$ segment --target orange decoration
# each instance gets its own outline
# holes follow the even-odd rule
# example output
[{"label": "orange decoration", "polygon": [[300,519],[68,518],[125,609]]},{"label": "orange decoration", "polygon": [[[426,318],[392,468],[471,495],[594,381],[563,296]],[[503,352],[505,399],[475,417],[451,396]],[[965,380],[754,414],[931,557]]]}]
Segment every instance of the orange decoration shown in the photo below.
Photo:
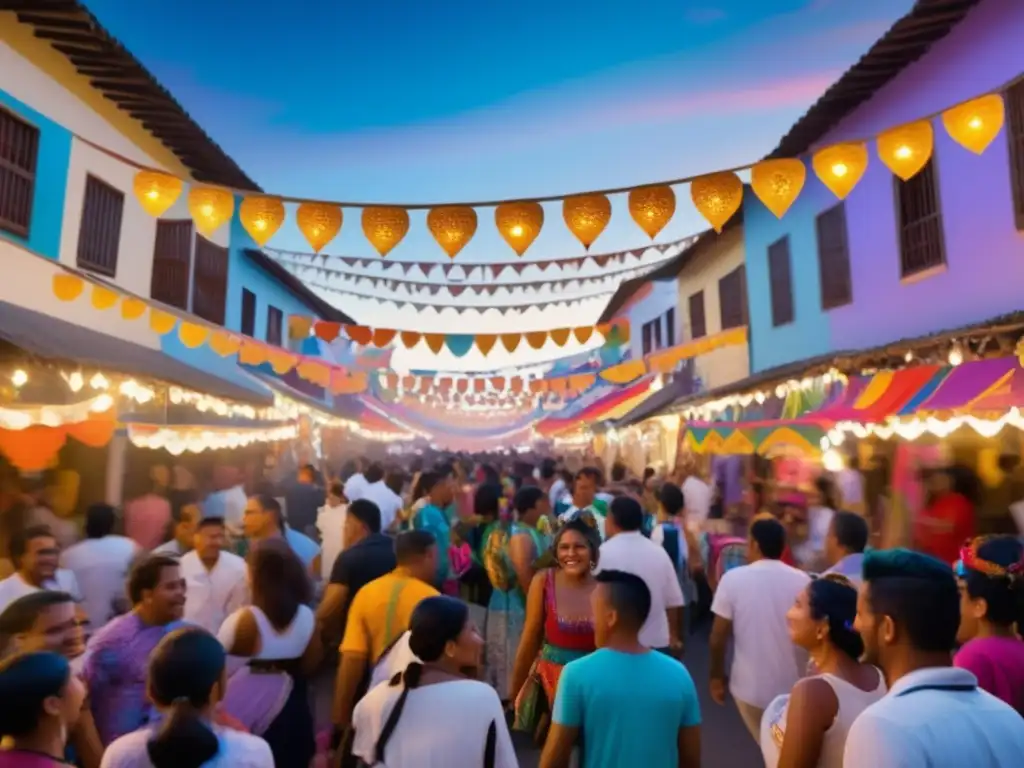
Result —
[{"label": "orange decoration", "polygon": [[598,194],[567,197],[563,202],[563,217],[567,227],[587,250],[606,228],[612,215],[611,203],[606,196]]},{"label": "orange decoration", "polygon": [[239,362],[245,365],[257,366],[267,362],[269,349],[266,345],[253,340],[245,339],[242,342],[238,357]]},{"label": "orange decoration", "polygon": [[113,436],[116,426],[111,409],[101,414],[97,414],[87,421],[64,425],[66,435],[90,447],[99,448],[108,444]]},{"label": "orange decoration", "polygon": [[121,315],[124,320],[135,320],[140,318],[145,312],[147,308],[147,304],[140,299],[126,296],[121,299]]},{"label": "orange decoration", "polygon": [[642,360],[630,361],[616,365],[601,371],[601,377],[608,382],[615,384],[627,384],[644,375],[647,371],[646,363]]},{"label": "orange decoration", "polygon": [[296,211],[296,222],[298,227],[315,253],[318,253],[337,236],[343,226],[343,210],[337,206],[321,203],[314,203],[306,202],[299,205]]},{"label": "orange decoration", "polygon": [[584,326],[580,327],[573,328],[573,334],[580,345],[585,344],[589,341],[593,334],[594,330],[594,326]]},{"label": "orange decoration", "polygon": [[469,385],[469,381],[466,379],[461,379],[456,382],[456,389],[461,395],[467,392]]},{"label": "orange decoration", "polygon": [[364,326],[354,325],[345,325],[344,328],[346,333],[350,340],[363,346],[367,346],[371,344],[373,336],[373,329]]},{"label": "orange decoration", "polygon": [[451,259],[455,258],[475,234],[478,224],[477,214],[473,208],[466,206],[441,206],[429,210],[427,217],[427,226],[434,238]]},{"label": "orange decoration", "polygon": [[76,275],[59,273],[53,276],[52,283],[52,290],[55,296],[62,301],[72,301],[78,298],[84,290],[84,280]]},{"label": "orange decoration", "polygon": [[478,393],[483,393],[486,389],[486,383],[487,383],[485,379],[474,379],[473,382],[474,391]]},{"label": "orange decoration", "polygon": [[525,334],[526,339],[530,347],[536,350],[539,350],[543,348],[547,341],[548,335],[546,331],[540,331],[538,332],[530,332]]},{"label": "orange decoration", "polygon": [[495,210],[495,221],[498,231],[509,246],[521,257],[535,240],[541,231],[544,221],[544,211],[542,206],[535,202],[512,202],[499,205]]},{"label": "orange decoration", "polygon": [[561,395],[566,395],[569,385],[568,378],[557,378],[549,380],[548,385],[548,390],[553,393]]},{"label": "orange decoration", "polygon": [[483,356],[487,356],[497,342],[497,335],[491,334],[484,334],[475,336],[476,346]]},{"label": "orange decoration", "polygon": [[100,285],[94,285],[91,294],[91,302],[93,307],[98,310],[104,311],[109,309],[117,303],[119,298],[119,294],[112,290]]},{"label": "orange decoration", "polygon": [[178,332],[178,336],[182,343],[186,348],[193,349],[197,348],[206,342],[209,335],[209,330],[203,326],[188,322],[183,322],[179,325]]},{"label": "orange decoration", "polygon": [[178,319],[172,314],[150,307],[150,319],[149,321],[151,330],[160,335],[165,335],[173,330]]},{"label": "orange decoration", "polygon": [[596,381],[596,374],[579,374],[569,377],[570,383],[570,387],[577,392],[582,392],[590,388]]},{"label": "orange decoration", "polygon": [[557,329],[548,332],[551,339],[556,345],[560,347],[564,346],[567,342],[571,333],[571,329],[567,328]]},{"label": "orange decoration", "polygon": [[415,389],[417,381],[417,377],[413,376],[407,376],[402,378],[402,388],[407,391],[411,391]]},{"label": "orange decoration", "polygon": [[503,334],[500,336],[502,344],[509,353],[513,353],[518,347],[522,338],[521,334],[514,333],[512,334]]},{"label": "orange decoration", "polygon": [[300,378],[322,387],[326,387],[330,384],[332,373],[332,368],[326,364],[317,360],[303,359],[299,361],[296,371]]},{"label": "orange decoration", "polygon": [[247,197],[243,200],[239,209],[239,219],[245,230],[260,247],[265,246],[282,225],[285,218],[285,209],[282,199],[275,197],[258,195]]},{"label": "orange decoration", "polygon": [[406,349],[410,349],[416,346],[421,341],[422,335],[418,332],[406,331],[402,331],[399,333],[401,342]]},{"label": "orange decoration", "polygon": [[755,165],[751,171],[751,187],[762,203],[778,218],[782,218],[802,191],[806,178],[806,168],[801,160],[788,158],[763,161]]},{"label": "orange decoration", "polygon": [[521,377],[516,376],[511,378],[509,382],[509,388],[511,393],[516,394],[522,393],[524,389],[524,383]]},{"label": "orange decoration", "polygon": [[313,321],[311,317],[300,315],[290,315],[288,318],[288,330],[289,338],[293,340],[303,340],[309,337],[312,329]]},{"label": "orange decoration", "polygon": [[719,172],[700,177],[691,181],[691,198],[699,213],[705,218],[715,231],[720,233],[727,222],[739,209],[742,203],[743,183],[734,172]]},{"label": "orange decoration", "polygon": [[404,239],[410,227],[409,213],[403,208],[383,206],[364,208],[362,214],[362,228],[366,238],[382,257],[386,257],[390,251]]},{"label": "orange decoration", "polygon": [[490,380],[492,386],[494,390],[499,391],[504,390],[506,385],[506,379],[503,377],[492,377]]},{"label": "orange decoration", "polygon": [[293,369],[298,361],[298,356],[280,349],[271,348],[268,354],[268,360],[274,372],[279,375],[285,374]]},{"label": "orange decoration", "polygon": [[237,353],[241,346],[241,339],[226,332],[215,332],[208,341],[208,345],[214,352],[222,357],[226,357]]},{"label": "orange decoration", "polygon": [[393,341],[397,334],[397,331],[392,329],[384,329],[378,328],[373,330],[372,345],[379,348],[386,347]]},{"label": "orange decoration", "polygon": [[429,349],[436,354],[439,354],[443,348],[445,343],[445,336],[442,334],[424,334],[423,337]]},{"label": "orange decoration", "polygon": [[628,195],[628,206],[631,216],[640,228],[653,240],[672,219],[676,210],[676,196],[672,188],[666,184],[634,188]]},{"label": "orange decoration", "polygon": [[548,388],[548,382],[543,379],[536,379],[529,382],[529,389],[532,394],[540,394],[546,392]]},{"label": "orange decoration", "polygon": [[337,339],[341,331],[341,324],[336,322],[318,321],[314,325],[314,331],[317,337],[322,340],[329,343]]},{"label": "orange decoration", "polygon": [[17,468],[25,472],[38,472],[50,468],[66,441],[66,431],[61,428],[53,428],[40,425],[35,425],[22,430],[0,429],[0,452]]}]

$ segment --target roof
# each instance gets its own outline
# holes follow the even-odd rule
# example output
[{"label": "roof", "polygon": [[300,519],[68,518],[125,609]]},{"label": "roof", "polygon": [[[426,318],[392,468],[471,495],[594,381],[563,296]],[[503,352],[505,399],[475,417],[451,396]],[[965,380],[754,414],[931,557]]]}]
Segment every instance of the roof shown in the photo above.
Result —
[{"label": "roof", "polygon": [[243,252],[253,263],[272,277],[321,319],[344,324],[355,324],[354,320],[315,293],[301,280],[276,261],[258,249],[247,249]]},{"label": "roof", "polygon": [[273,404],[273,397],[267,389],[257,384],[249,387],[234,383],[178,360],[157,349],[153,349],[102,333],[30,309],[0,301],[0,339],[34,356],[52,361],[62,361],[90,366],[148,380],[157,380],[195,391],[242,403],[261,406]]},{"label": "roof", "polygon": [[259,187],[205,132],[175,99],[135,57],[102,26],[83,3],[73,0],[0,0],[0,11],[14,11],[20,22],[33,28],[35,36],[50,43],[53,48],[65,56],[81,76],[87,79],[93,87],[139,123],[179,158],[182,164],[189,169],[196,181],[222,185],[243,190],[260,191]]},{"label": "roof", "polygon": [[895,23],[870,49],[865,55],[831,86],[783,138],[769,157],[795,157],[808,151],[839,123],[928,51],[931,45],[945,37],[981,0],[917,0],[912,9]]}]

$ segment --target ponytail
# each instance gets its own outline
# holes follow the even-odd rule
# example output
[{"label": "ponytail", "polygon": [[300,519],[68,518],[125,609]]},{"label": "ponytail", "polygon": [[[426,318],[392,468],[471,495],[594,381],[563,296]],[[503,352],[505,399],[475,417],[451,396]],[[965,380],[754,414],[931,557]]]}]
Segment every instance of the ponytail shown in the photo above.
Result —
[{"label": "ponytail", "polygon": [[158,732],[147,744],[148,757],[154,768],[198,768],[216,756],[220,748],[218,737],[202,719],[197,709],[186,696],[174,700],[170,711],[165,717]]},{"label": "ponytail", "polygon": [[[409,691],[418,687],[420,683],[423,671],[423,665],[417,662],[412,662],[403,673],[396,674],[389,682],[389,687],[396,687],[403,684],[403,689],[385,723],[375,747],[375,755],[374,760],[375,764],[383,764],[384,753],[386,746],[398,724],[408,696]],[[155,765],[155,768],[162,768],[164,767]]]}]

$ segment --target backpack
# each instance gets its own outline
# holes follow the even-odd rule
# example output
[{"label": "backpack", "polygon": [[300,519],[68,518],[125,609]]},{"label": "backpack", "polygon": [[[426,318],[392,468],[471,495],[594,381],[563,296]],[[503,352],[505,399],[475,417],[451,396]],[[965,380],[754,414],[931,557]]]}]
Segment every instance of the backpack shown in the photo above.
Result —
[{"label": "backpack", "polygon": [[492,586],[496,589],[506,593],[517,584],[517,576],[509,561],[508,552],[511,535],[510,527],[506,524],[496,523],[487,534],[483,543],[481,560]]}]

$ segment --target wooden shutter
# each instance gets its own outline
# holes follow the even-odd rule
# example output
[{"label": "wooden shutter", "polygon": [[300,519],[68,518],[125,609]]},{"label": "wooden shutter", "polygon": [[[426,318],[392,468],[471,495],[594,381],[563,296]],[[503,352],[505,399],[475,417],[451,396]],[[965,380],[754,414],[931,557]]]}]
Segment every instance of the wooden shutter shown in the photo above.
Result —
[{"label": "wooden shutter", "polygon": [[157,220],[150,296],[155,300],[188,311],[188,305],[193,241],[193,221],[187,220]]},{"label": "wooden shutter", "polygon": [[29,236],[38,155],[39,133],[37,128],[19,119],[6,109],[0,108],[0,229],[25,238]]},{"label": "wooden shutter", "polygon": [[794,318],[794,303],[792,289],[791,264],[789,241],[787,236],[770,245],[768,251],[768,262],[773,326],[780,326],[793,322]]},{"label": "wooden shutter", "polygon": [[228,249],[214,244],[200,235],[196,235],[192,306],[193,313],[210,322],[224,326],[226,315],[226,304],[229,258]]},{"label": "wooden shutter", "polygon": [[698,339],[707,335],[704,296],[703,290],[689,296],[688,302],[689,318],[691,334],[691,339]]},{"label": "wooden shutter", "polygon": [[247,336],[254,337],[255,333],[256,307],[256,294],[243,287],[242,294],[241,332]]},{"label": "wooden shutter", "polygon": [[816,222],[817,239],[822,308],[826,310],[846,305],[852,302],[852,288],[845,206],[842,202],[818,216]]},{"label": "wooden shutter", "polygon": [[675,307],[671,307],[666,311],[665,318],[665,327],[666,347],[671,347],[675,346],[676,333],[675,318]]},{"label": "wooden shutter", "polygon": [[908,277],[945,264],[944,241],[936,184],[935,161],[933,157],[920,172],[905,182],[894,176],[893,182],[896,192],[900,241],[901,277]]},{"label": "wooden shutter", "polygon": [[747,325],[747,311],[745,273],[745,265],[740,266],[719,280],[720,325],[722,331]]},{"label": "wooden shutter", "polygon": [[270,344],[278,346],[282,346],[283,330],[283,311],[273,306],[268,306],[267,317],[267,324],[266,341]]},{"label": "wooden shutter", "polygon": [[91,175],[87,175],[77,250],[77,263],[79,267],[110,277],[116,277],[124,204],[124,194],[110,185]]},{"label": "wooden shutter", "polygon": [[1007,114],[1007,133],[1010,150],[1010,177],[1016,226],[1018,230],[1024,231],[1024,81],[1020,81],[1008,90],[1005,97]]}]

